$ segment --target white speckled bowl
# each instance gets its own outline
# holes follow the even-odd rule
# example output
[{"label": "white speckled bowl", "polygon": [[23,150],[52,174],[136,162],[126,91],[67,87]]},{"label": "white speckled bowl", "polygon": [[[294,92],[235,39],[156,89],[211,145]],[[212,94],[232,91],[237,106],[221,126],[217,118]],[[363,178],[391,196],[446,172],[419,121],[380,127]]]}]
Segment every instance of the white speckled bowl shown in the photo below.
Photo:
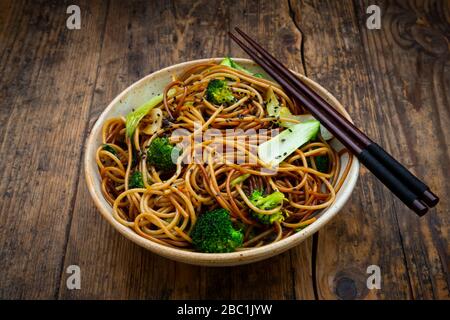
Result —
[{"label": "white speckled bowl", "polygon": [[[95,159],[95,151],[101,143],[101,128],[106,119],[120,115],[126,115],[133,108],[140,105],[162,91],[165,86],[170,80],[172,74],[178,74],[187,68],[196,64],[209,61],[219,61],[223,58],[213,58],[191,61],[171,66],[151,74],[131,85],[116,97],[102,113],[90,132],[86,145],[84,164],[87,186],[95,204],[104,218],[118,231],[127,238],[137,244],[159,255],[178,261],[196,265],[215,266],[230,266],[251,263],[277,255],[299,244],[328,223],[339,211],[350,197],[358,177],[359,169],[359,164],[355,156],[348,175],[333,204],[319,215],[318,220],[301,231],[287,238],[275,243],[246,251],[215,254],[191,252],[164,246],[146,239],[136,234],[133,230],[122,225],[112,217],[112,208],[104,198],[101,191],[101,181]],[[298,75],[312,88],[349,119],[349,115],[342,106],[329,92],[313,81],[301,75]],[[266,73],[252,61],[247,59],[234,59],[240,64],[252,71]],[[333,147],[339,150],[343,146],[334,138],[332,142]],[[341,158],[341,168],[344,168],[348,160],[346,156]]]}]

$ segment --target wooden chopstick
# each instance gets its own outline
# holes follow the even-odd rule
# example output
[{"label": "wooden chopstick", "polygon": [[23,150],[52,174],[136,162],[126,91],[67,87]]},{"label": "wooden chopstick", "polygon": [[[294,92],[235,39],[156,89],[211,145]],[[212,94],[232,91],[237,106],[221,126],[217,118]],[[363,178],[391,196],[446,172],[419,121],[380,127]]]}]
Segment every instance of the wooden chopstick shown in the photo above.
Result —
[{"label": "wooden chopstick", "polygon": [[399,178],[403,182],[409,186],[414,193],[430,207],[434,206],[439,202],[439,198],[431,191],[429,187],[415,176],[381,147],[340,114],[320,96],[306,85],[297,77],[293,74],[274,57],[240,29],[235,28],[238,33],[249,43],[253,46],[253,48],[281,74],[291,82],[297,86],[299,90],[317,104],[330,115],[334,122],[338,123],[361,147],[365,148],[376,158]]},{"label": "wooden chopstick", "polygon": [[[260,57],[255,49],[247,46],[238,38],[230,33],[231,38],[235,41],[270,75],[288,92],[299,101],[332,133],[354,154],[356,155],[363,164],[401,200],[410,208],[418,214],[422,215],[426,213],[428,209],[426,205],[420,200],[418,195],[406,184],[395,175],[390,167],[385,165],[367,149],[367,140],[365,144],[363,139],[355,139],[354,134],[350,134],[345,127],[340,126],[342,121],[337,121],[331,112],[328,112],[326,108],[322,108],[312,96],[307,96],[299,87],[297,81],[290,81],[291,77],[286,76],[291,74],[296,80],[297,78],[278,61],[278,68],[274,68],[267,60],[267,56]],[[243,31],[238,30],[242,36]],[[276,60],[272,56],[270,60]],[[335,115],[341,116],[334,111]],[[286,72],[281,73],[280,69]],[[304,83],[300,83],[305,87]],[[334,110],[330,105],[329,107]]]}]

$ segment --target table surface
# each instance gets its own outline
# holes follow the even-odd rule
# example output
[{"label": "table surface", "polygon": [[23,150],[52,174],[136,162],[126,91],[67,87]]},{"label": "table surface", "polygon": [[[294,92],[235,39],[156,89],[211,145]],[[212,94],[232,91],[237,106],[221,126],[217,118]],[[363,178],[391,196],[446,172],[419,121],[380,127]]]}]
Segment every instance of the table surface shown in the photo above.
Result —
[{"label": "table surface", "polygon": [[[0,149],[0,298],[76,299],[80,298],[193,299],[450,299],[449,260],[449,215],[450,167],[449,150],[450,128],[450,1],[241,1],[228,5],[223,1],[132,1],[77,1],[81,11],[81,30],[70,30],[66,27],[67,5],[52,1],[27,2],[0,0]],[[416,217],[363,167],[352,198],[336,218],[313,237],[290,251],[265,261],[245,266],[221,268],[197,267],[174,262],[151,253],[126,240],[102,219],[88,193],[82,167],[83,147],[90,129],[99,115],[114,97],[135,81],[160,68],[188,60],[226,55],[247,57],[226,35],[236,25],[248,32],[290,67],[319,82],[341,101],[358,126],[431,186],[441,197],[441,203],[423,218]],[[366,9],[372,3],[381,7],[381,30],[371,30],[366,27]],[[69,290],[66,285],[69,265],[79,265],[81,272],[81,290]],[[366,285],[369,265],[378,265],[381,271],[381,289],[368,289]]]}]

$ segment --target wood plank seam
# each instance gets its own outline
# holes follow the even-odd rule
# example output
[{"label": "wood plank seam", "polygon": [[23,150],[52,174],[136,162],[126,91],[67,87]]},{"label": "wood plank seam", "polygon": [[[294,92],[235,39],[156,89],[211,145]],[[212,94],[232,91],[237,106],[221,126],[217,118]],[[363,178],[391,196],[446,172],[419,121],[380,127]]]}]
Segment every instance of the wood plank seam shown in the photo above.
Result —
[{"label": "wood plank seam", "polygon": [[[319,300],[318,290],[317,285],[317,275],[316,270],[318,245],[319,231],[313,235],[312,241],[311,258],[311,268],[312,272],[311,279],[311,285],[313,289],[314,300]],[[304,45],[305,41],[305,34],[296,19],[295,12],[292,7],[291,0],[287,0],[288,8],[288,14],[293,24],[301,35],[300,46],[300,58],[304,74],[308,77],[308,72],[306,64],[305,55]],[[293,275],[292,279],[294,295],[293,295],[296,300],[296,280]],[[290,254],[289,252],[292,265],[292,251]]]},{"label": "wood plank seam", "polygon": [[[437,292],[436,280],[433,274],[433,261],[430,261],[429,250],[424,250],[425,241],[420,237],[415,242],[408,241],[409,233],[406,232],[410,219],[402,214],[402,207],[393,200],[393,213],[401,245],[403,258],[412,299],[420,299],[426,297],[427,292],[431,295],[427,297],[435,299],[442,296]],[[384,54],[397,55],[402,52],[393,50],[399,45],[393,34],[384,34],[388,31],[383,31],[383,39],[393,40],[395,45],[392,49],[384,48],[377,38],[376,33],[370,33],[360,28],[360,24],[358,24],[360,37],[364,50],[364,58],[366,62],[364,66],[371,80],[371,85],[375,91],[380,90],[375,78],[376,70],[373,69],[383,64],[384,55],[379,55],[375,53],[367,43],[372,43],[376,50],[382,48]],[[431,229],[431,237],[433,240],[428,244],[436,249],[438,255],[440,266],[443,270],[447,270],[447,262],[445,262],[445,250],[442,250],[441,242],[437,234],[439,227],[439,221],[436,217],[437,212],[433,212],[422,223]],[[419,43],[412,53],[416,59],[416,66],[420,71],[427,62],[432,64],[432,68],[445,66],[446,60],[442,55],[432,55],[421,47],[424,43]],[[386,79],[387,85],[382,85],[381,90],[384,90],[386,97],[391,97],[395,106],[403,106],[403,112],[408,105],[402,100],[402,94],[396,91],[396,79],[401,76],[401,68],[393,68],[393,72],[399,72]],[[434,94],[429,97],[430,107],[434,106],[433,111],[430,115],[432,122],[441,123],[439,104],[446,105],[446,102],[440,104],[437,98],[447,99],[446,94],[442,95],[438,90],[436,85],[432,85]],[[419,2],[408,6],[412,13],[407,18],[417,19],[412,27],[419,25],[423,26],[418,22],[420,19],[425,20],[429,12],[415,6],[420,6]],[[383,3],[383,11],[392,18],[392,10],[398,14],[398,9],[394,6],[402,4]],[[446,126],[440,125],[436,125],[436,138],[440,140],[442,145],[445,145],[445,133],[442,129]],[[420,107],[428,98],[419,96],[419,100],[412,102],[411,107]],[[406,131],[401,133],[405,137],[409,137],[407,129],[400,120],[400,129]],[[434,30],[436,23],[439,27],[439,20],[435,20],[433,24],[427,24],[427,30]],[[448,163],[444,147],[439,156],[442,157],[442,163]],[[416,153],[412,152],[408,155],[414,164],[418,161]],[[409,138],[405,140],[406,144],[409,149],[414,150],[414,145]],[[395,149],[395,147],[390,139],[385,139],[390,149]],[[377,60],[373,63],[369,63],[368,59],[375,54]],[[354,2],[355,14],[358,18],[357,3]],[[360,9],[359,16],[361,16],[361,8],[365,8],[364,3],[360,5]],[[392,115],[402,118],[398,111]],[[401,11],[403,15],[408,14],[408,11]],[[418,227],[420,234],[423,235],[420,226]],[[419,92],[423,85],[416,88]],[[415,42],[417,38],[413,38],[409,40]],[[447,288],[449,287],[447,275]],[[394,14],[394,19],[399,17]],[[427,285],[432,290],[427,290]],[[413,253],[418,252],[417,256]],[[436,210],[439,211],[439,205]],[[366,1],[365,5],[369,5]],[[417,251],[413,251],[415,247]],[[448,59],[448,52],[446,56]],[[443,109],[447,111],[450,109]]]},{"label": "wood plank seam", "polygon": [[[76,179],[72,192],[73,196],[70,202],[69,219],[66,227],[65,234],[65,240],[63,252],[59,269],[59,277],[60,281],[56,289],[54,298],[58,301],[60,294],[60,289],[64,282],[64,269],[66,256],[72,223],[72,222],[77,194],[76,190],[77,191],[79,184],[80,179]],[[100,46],[98,54],[97,63],[97,67],[96,74],[94,82],[93,87],[95,89],[97,81],[99,75],[100,63],[100,59],[102,51],[106,28],[107,19],[110,5],[110,1],[108,0],[104,16],[103,27],[102,33],[100,37]],[[87,138],[88,134],[90,130],[89,125],[89,120],[87,120],[85,124],[82,141],[83,143],[82,149],[80,151],[77,172],[79,173],[78,177],[83,174],[83,168],[84,144]],[[96,90],[92,90],[90,101],[87,113],[89,116],[92,105],[95,93]]]},{"label": "wood plank seam", "polygon": [[[399,222],[396,209],[392,213],[395,219],[396,223],[396,230],[398,234],[401,246],[402,254],[403,255],[402,259],[404,263],[406,269],[407,281],[409,286],[409,290],[411,297],[414,297],[412,288],[412,284],[410,276],[410,272],[406,257],[405,247],[404,246],[403,237],[401,233]],[[356,25],[358,29],[360,44],[363,48],[364,42],[362,38],[362,33],[361,26],[358,20],[357,4],[354,2],[357,0],[353,0],[353,6],[354,16],[356,21]],[[362,55],[364,60],[364,66],[366,74],[370,75],[370,71],[367,67],[369,63],[366,53],[364,49],[364,54]],[[390,199],[392,206],[395,206],[396,202],[393,197],[391,193],[389,193]],[[371,82],[371,90],[376,93],[376,88],[373,87]]]},{"label": "wood plank seam", "polygon": [[[314,297],[315,300],[319,300],[318,288],[316,266],[317,268],[317,255],[319,240],[319,231],[313,235],[312,240],[311,263],[311,268],[312,272],[311,279]],[[288,0],[289,15],[294,25],[298,30],[301,35],[300,50],[302,67],[305,75],[308,76],[308,71],[306,63],[304,45],[306,36],[302,29],[302,28],[296,18],[295,11],[293,10],[291,0]],[[295,291],[295,278],[293,279],[294,285],[294,293]]]}]

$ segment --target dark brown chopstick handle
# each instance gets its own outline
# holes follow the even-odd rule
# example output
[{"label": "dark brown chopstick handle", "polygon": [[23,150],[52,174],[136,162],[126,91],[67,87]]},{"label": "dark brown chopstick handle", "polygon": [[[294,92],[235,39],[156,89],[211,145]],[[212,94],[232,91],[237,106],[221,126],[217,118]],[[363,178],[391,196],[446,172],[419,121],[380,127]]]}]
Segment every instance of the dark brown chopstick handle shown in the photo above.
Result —
[{"label": "dark brown chopstick handle", "polygon": [[428,207],[419,200],[417,195],[403,183],[397,177],[393,175],[389,168],[381,164],[379,160],[365,147],[357,156],[361,163],[363,163],[379,180],[406,205],[416,213],[420,216],[422,216],[428,211]]},{"label": "dark brown chopstick handle", "polygon": [[416,177],[407,169],[376,143],[371,143],[366,149],[377,159],[386,167],[392,172],[394,172],[399,178],[401,180],[425,202],[429,207],[433,207],[439,202],[439,198],[430,191],[427,185],[426,185]]},{"label": "dark brown chopstick handle", "polygon": [[424,203],[405,185],[397,178],[366,149],[366,146],[362,146],[354,140],[339,127],[337,126],[328,113],[321,109],[316,107],[310,97],[304,95],[299,92],[298,88],[282,75],[278,74],[266,61],[257,55],[253,49],[246,46],[241,40],[231,33],[229,33],[230,37],[245,51],[274,79],[290,94],[296,99],[307,109],[312,113],[314,117],[320,120],[326,128],[350,150],[350,152],[357,156],[364,165],[401,200],[410,208],[419,215],[425,214],[428,209]]},{"label": "dark brown chopstick handle", "polygon": [[[375,143],[360,130],[350,122],[339,114],[334,108],[319,95],[315,91],[310,89],[302,80],[298,78],[292,73],[280,62],[243,31],[238,28],[234,28],[252,47],[248,55],[258,58],[258,53],[262,56],[263,61],[279,72],[280,75],[293,84],[305,95],[314,102],[326,113],[330,116],[334,123],[345,130],[347,134],[353,136],[355,142],[362,148],[366,148],[384,165],[389,169],[414,192],[430,207],[434,206],[439,202],[439,198],[422,182],[383,149]],[[313,113],[313,110],[309,110]]]}]

